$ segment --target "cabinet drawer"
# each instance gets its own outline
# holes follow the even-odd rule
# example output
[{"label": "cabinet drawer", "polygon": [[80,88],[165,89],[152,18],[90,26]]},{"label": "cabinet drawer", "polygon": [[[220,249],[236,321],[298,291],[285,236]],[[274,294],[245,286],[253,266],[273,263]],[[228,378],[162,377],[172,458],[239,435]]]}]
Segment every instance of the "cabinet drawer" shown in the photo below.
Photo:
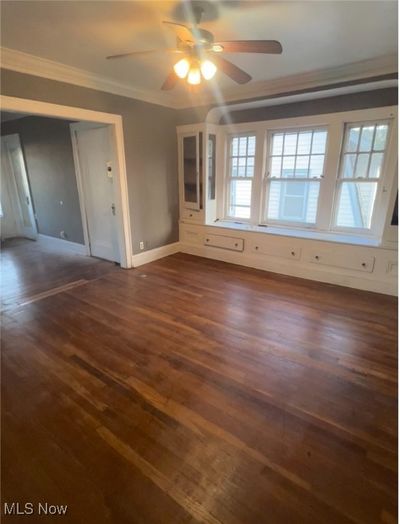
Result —
[{"label": "cabinet drawer", "polygon": [[204,239],[204,244],[208,246],[216,247],[229,250],[237,251],[241,252],[244,248],[244,240],[241,238],[233,237],[218,235],[206,235]]},{"label": "cabinet drawer", "polygon": [[179,217],[183,220],[190,221],[195,221],[199,222],[202,221],[203,217],[203,212],[202,210],[182,209],[181,212],[181,217]]},{"label": "cabinet drawer", "polygon": [[370,255],[365,256],[349,253],[337,253],[332,251],[318,250],[312,250],[309,255],[308,260],[313,263],[323,265],[371,273],[374,269],[375,257]]},{"label": "cabinet drawer", "polygon": [[252,242],[251,249],[252,253],[255,254],[280,257],[281,258],[285,258],[293,260],[299,260],[301,256],[301,250],[298,246],[290,245],[278,245],[271,241],[267,242],[263,241],[261,242]]}]

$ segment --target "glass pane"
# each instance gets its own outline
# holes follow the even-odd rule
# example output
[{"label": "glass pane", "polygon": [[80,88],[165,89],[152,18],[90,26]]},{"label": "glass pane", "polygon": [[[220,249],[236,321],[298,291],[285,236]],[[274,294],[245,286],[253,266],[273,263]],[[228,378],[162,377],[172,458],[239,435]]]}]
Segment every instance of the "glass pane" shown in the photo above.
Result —
[{"label": "glass pane", "polygon": [[287,155],[293,155],[296,153],[297,139],[297,133],[287,133],[286,135],[285,133],[284,146],[284,154]]},{"label": "glass pane", "polygon": [[345,178],[353,178],[354,176],[355,162],[356,164],[357,155],[355,154],[347,154],[344,156],[343,165],[343,171],[342,176]]},{"label": "glass pane", "polygon": [[[251,191],[252,184],[251,180],[233,180],[231,183],[230,200],[231,216],[239,216],[242,218],[249,218],[242,215],[234,214],[239,210],[235,209],[239,206],[249,207],[248,213],[250,217]],[[235,210],[234,212],[231,210]]]},{"label": "glass pane", "polygon": [[232,141],[231,152],[231,156],[238,156],[238,151],[239,139],[237,138],[233,138]]},{"label": "glass pane", "polygon": [[231,161],[231,176],[234,177],[238,176],[238,160],[237,158],[233,158]]},{"label": "glass pane", "polygon": [[364,228],[369,229],[371,226],[371,221],[377,186],[377,182],[343,182],[340,188],[337,214],[336,221],[336,225],[340,227]]},{"label": "glass pane", "polygon": [[239,155],[242,156],[246,156],[247,152],[247,137],[240,137],[239,142]]},{"label": "glass pane", "polygon": [[379,178],[381,174],[383,161],[383,153],[373,153],[371,157],[371,160],[369,172],[369,178]]},{"label": "glass pane", "polygon": [[370,151],[372,148],[372,143],[374,132],[374,130],[375,126],[364,126],[362,130],[359,148],[359,151]]},{"label": "glass pane", "polygon": [[315,154],[321,154],[325,153],[325,147],[326,143],[327,133],[326,131],[317,131],[313,133],[312,149],[312,153]]},{"label": "glass pane", "polygon": [[289,156],[287,157],[283,157],[282,168],[282,177],[293,177],[294,175],[295,157],[293,156]]},{"label": "glass pane", "polygon": [[312,137],[312,132],[300,132],[298,138],[297,154],[302,155],[306,155],[310,154],[311,143]]},{"label": "glass pane", "polygon": [[183,142],[183,162],[184,194],[184,198],[185,202],[198,203],[198,189],[199,191],[197,175],[197,147],[196,136],[190,136],[188,137],[184,137]]},{"label": "glass pane", "polygon": [[362,153],[358,155],[358,157],[356,165],[355,177],[358,178],[363,178],[367,176],[367,172],[369,160],[370,155],[367,153]]},{"label": "glass pane", "polygon": [[388,127],[387,125],[378,125],[376,129],[375,139],[374,144],[374,150],[383,150],[385,149],[386,141],[387,137]]},{"label": "glass pane", "polygon": [[215,200],[215,195],[216,173],[216,135],[212,134],[209,134],[208,137],[208,195],[209,200]]},{"label": "glass pane", "polygon": [[277,181],[271,181],[268,200],[268,219],[291,222],[310,223],[315,223],[318,203],[319,189],[320,185],[318,181],[286,181],[281,180]]},{"label": "glass pane", "polygon": [[308,175],[308,166],[310,157],[308,156],[299,156],[295,158],[297,159],[296,160],[295,177],[307,177]]},{"label": "glass pane", "polygon": [[360,127],[351,127],[348,133],[347,142],[345,150],[349,152],[353,152],[357,151],[358,144],[360,131]]},{"label": "glass pane", "polygon": [[271,177],[280,177],[281,175],[281,168],[282,158],[280,157],[272,157],[271,162],[271,174],[270,172]]},{"label": "glass pane", "polygon": [[246,169],[246,176],[249,177],[253,177],[254,173],[254,166],[252,166],[248,165]]},{"label": "glass pane", "polygon": [[239,207],[231,206],[229,216],[236,218],[250,219],[250,207]]},{"label": "glass pane", "polygon": [[256,140],[254,136],[250,136],[249,138],[248,136],[248,149],[247,154],[250,156],[254,156],[255,154],[255,144]]},{"label": "glass pane", "polygon": [[324,159],[324,155],[312,155],[310,161],[310,171],[309,176],[312,177],[321,177],[323,173]]},{"label": "glass pane", "polygon": [[273,133],[272,148],[272,155],[282,155],[283,149],[283,134],[278,133],[274,134]]}]

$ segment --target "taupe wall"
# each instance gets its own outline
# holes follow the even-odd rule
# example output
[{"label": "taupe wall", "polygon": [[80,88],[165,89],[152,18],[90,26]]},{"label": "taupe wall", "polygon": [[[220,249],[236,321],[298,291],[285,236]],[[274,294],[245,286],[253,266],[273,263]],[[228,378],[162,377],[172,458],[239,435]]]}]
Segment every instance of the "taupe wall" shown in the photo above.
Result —
[{"label": "taupe wall", "polygon": [[39,233],[60,238],[61,231],[65,231],[65,239],[82,244],[84,243],[82,224],[70,133],[69,122],[56,119],[37,117],[26,117],[20,119],[3,122],[1,126],[1,135],[18,133],[23,149],[36,216]]},{"label": "taupe wall", "polygon": [[178,184],[176,130],[176,111],[152,104],[103,92],[6,70],[1,70],[1,91],[3,95],[32,99],[122,115],[123,121],[130,207],[133,230],[133,253],[139,253],[139,242],[144,240],[146,249],[155,248],[178,240]]}]

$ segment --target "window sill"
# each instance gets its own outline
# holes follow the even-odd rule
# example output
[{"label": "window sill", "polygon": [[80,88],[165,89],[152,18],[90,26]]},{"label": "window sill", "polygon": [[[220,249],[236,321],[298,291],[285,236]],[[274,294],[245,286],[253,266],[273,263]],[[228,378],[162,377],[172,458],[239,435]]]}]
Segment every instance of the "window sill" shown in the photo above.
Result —
[{"label": "window sill", "polygon": [[327,241],[336,243],[365,246],[370,247],[381,247],[381,241],[375,238],[360,236],[362,235],[356,235],[341,233],[327,232],[323,232],[312,230],[302,230],[294,228],[290,228],[273,226],[256,226],[249,224],[241,223],[225,220],[220,220],[218,222],[206,225],[213,227],[230,229],[244,231],[254,232],[279,236],[283,236],[322,241]]}]

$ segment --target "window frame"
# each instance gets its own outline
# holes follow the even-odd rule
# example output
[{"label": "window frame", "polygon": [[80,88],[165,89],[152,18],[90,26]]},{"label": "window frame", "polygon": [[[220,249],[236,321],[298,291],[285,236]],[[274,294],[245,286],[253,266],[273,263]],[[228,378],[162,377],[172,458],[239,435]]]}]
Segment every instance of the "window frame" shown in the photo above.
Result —
[{"label": "window frame", "polygon": [[[231,133],[226,136],[226,159],[225,180],[225,185],[224,219],[242,223],[251,223],[253,217],[254,187],[256,175],[257,142],[257,133],[251,131],[240,133]],[[255,145],[254,166],[253,177],[231,177],[232,155],[230,154],[232,141],[234,138],[249,137],[255,136]],[[231,205],[231,189],[233,180],[246,180],[251,182],[250,205],[250,214],[249,218],[236,217],[229,214],[229,212]],[[247,165],[247,159],[246,161],[246,167]]]},{"label": "window frame", "polygon": [[[266,145],[263,154],[265,165],[265,169],[262,182],[261,211],[259,225],[284,227],[288,226],[299,229],[316,229],[318,222],[318,216],[320,204],[320,197],[325,176],[327,151],[328,147],[329,129],[329,125],[320,125],[316,126],[310,125],[305,126],[292,126],[287,128],[281,127],[268,129],[266,132]],[[269,175],[272,146],[272,140],[273,134],[280,133],[288,133],[293,132],[300,133],[303,131],[318,131],[322,130],[327,132],[327,138],[325,148],[323,169],[322,170],[322,176],[317,178],[310,178],[298,179],[298,181],[306,181],[309,183],[316,181],[320,184],[315,222],[303,222],[286,220],[272,219],[268,218],[267,213],[271,183],[274,178]],[[296,177],[291,177],[286,181],[294,181]],[[275,179],[284,181],[282,178]],[[296,153],[295,157],[298,158]]]},{"label": "window frame", "polygon": [[[242,223],[251,227],[263,226],[265,233],[274,228],[291,231],[295,234],[302,231],[346,236],[350,238],[355,236],[378,240],[382,240],[395,178],[397,171],[397,105],[381,107],[281,119],[274,120],[221,125],[220,130],[225,153],[217,178],[221,189],[217,196],[219,213],[216,219],[223,222]],[[269,164],[270,138],[271,132],[311,129],[323,128],[327,130],[327,137],[323,175],[320,181],[319,201],[315,225],[296,222],[266,222],[266,176]],[[338,228],[333,225],[336,211],[337,183],[341,165],[342,149],[346,124],[375,122],[388,121],[389,127],[385,155],[371,222],[371,229]],[[250,220],[228,216],[228,208],[230,195],[228,190],[229,147],[232,136],[256,135],[255,169],[253,178]]]},{"label": "window frame", "polygon": [[[352,121],[348,121],[344,123],[343,128],[339,164],[335,183],[334,202],[334,206],[331,219],[331,225],[330,230],[336,232],[345,233],[349,233],[368,236],[377,234],[376,229],[376,216],[378,212],[378,204],[387,171],[387,165],[389,154],[389,148],[392,136],[393,119],[386,118],[382,119],[372,119]],[[383,154],[382,172],[380,178],[369,179],[368,177],[362,178],[345,178],[341,176],[345,154],[344,150],[347,136],[347,127],[357,125],[363,126],[369,123],[377,126],[380,124],[388,124],[388,129],[385,148]],[[376,189],[376,194],[371,217],[371,228],[348,227],[335,225],[337,218],[339,206],[339,198],[341,186],[346,182],[358,182],[365,183],[371,181],[377,184]],[[371,158],[373,150],[368,151]],[[371,159],[370,157],[368,169],[370,165]],[[357,156],[359,153],[359,149],[357,149]]]}]

